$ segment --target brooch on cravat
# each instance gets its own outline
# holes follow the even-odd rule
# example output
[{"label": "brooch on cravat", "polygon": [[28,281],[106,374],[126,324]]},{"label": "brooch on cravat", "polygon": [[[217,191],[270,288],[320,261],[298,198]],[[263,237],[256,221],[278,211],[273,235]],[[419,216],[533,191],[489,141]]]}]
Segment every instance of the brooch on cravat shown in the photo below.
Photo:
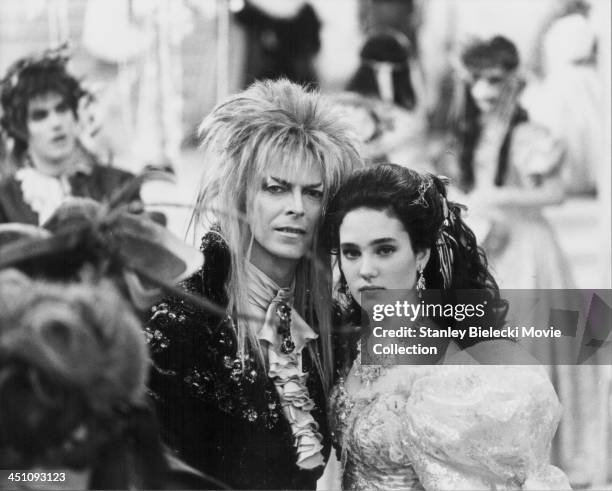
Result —
[{"label": "brooch on cravat", "polygon": [[278,333],[281,337],[280,352],[286,355],[293,352],[295,348],[295,344],[291,336],[291,332],[290,328],[291,322],[291,308],[285,301],[279,301],[275,312],[279,316]]}]

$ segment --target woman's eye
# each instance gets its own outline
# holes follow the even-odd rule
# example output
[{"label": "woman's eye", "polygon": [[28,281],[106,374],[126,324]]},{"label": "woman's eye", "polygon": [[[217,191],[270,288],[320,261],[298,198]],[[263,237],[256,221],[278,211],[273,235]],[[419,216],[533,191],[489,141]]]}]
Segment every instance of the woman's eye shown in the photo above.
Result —
[{"label": "woman's eye", "polygon": [[376,251],[378,255],[384,256],[388,256],[394,253],[396,249],[394,248],[396,247],[388,246],[381,246]]},{"label": "woman's eye", "polygon": [[360,252],[358,250],[352,249],[343,249],[342,251],[342,255],[345,259],[349,260],[353,260],[358,258],[360,256]]},{"label": "woman's eye", "polygon": [[306,194],[306,195],[316,199],[321,199],[323,196],[323,192],[319,190],[313,189],[308,189],[303,192]]},{"label": "woman's eye", "polygon": [[63,102],[56,107],[56,111],[59,113],[64,113],[71,109],[70,108],[69,104],[65,102]]}]

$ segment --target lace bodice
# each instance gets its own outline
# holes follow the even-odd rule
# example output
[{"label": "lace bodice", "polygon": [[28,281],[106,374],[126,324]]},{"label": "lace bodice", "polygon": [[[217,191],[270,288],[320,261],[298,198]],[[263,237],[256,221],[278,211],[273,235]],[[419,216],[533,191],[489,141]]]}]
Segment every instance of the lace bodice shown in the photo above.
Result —
[{"label": "lace bodice", "polygon": [[340,451],[343,489],[361,490],[540,489],[570,489],[565,476],[560,470],[547,464],[550,444],[560,418],[560,405],[546,374],[538,367],[516,366],[442,365],[428,366],[400,366],[382,367],[377,379],[371,379],[371,367],[361,367],[358,358],[346,379],[341,379],[332,393],[330,422],[336,447]]}]

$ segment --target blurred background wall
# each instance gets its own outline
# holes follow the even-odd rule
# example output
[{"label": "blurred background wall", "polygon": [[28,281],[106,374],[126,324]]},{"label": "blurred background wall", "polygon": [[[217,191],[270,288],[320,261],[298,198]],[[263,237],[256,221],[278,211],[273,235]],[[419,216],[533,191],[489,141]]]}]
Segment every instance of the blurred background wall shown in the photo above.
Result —
[{"label": "blurred background wall", "polygon": [[[320,23],[319,45],[307,44],[307,28],[300,24],[288,50],[304,47],[305,58],[311,56],[317,84],[327,93],[341,90],[357,66],[365,30],[377,22],[393,22],[410,36],[423,78],[423,96],[429,109],[440,104],[437,88],[458,46],[468,37],[503,34],[515,41],[522,55],[526,80],[535,84],[542,78],[542,35],[556,10],[573,0],[397,0],[399,14],[394,17],[373,10],[373,0],[248,0],[248,4],[265,14],[268,25],[240,15],[246,6],[244,0],[1,0],[0,5],[0,71],[4,71],[16,58],[68,40],[74,52],[71,68],[83,77],[98,98],[98,110],[104,123],[104,139],[113,152],[115,164],[137,172],[146,165],[173,165],[182,170],[176,175],[180,188],[171,198],[188,202],[203,165],[195,152],[197,124],[218,100],[243,88],[253,74],[245,72],[253,52],[252,41],[261,42],[264,50],[284,42],[277,23],[287,21],[309,3]],[[582,287],[610,286],[610,0],[590,0],[589,24],[597,38],[597,71],[602,90],[601,125],[605,136],[593,192],[577,195],[561,207],[548,211],[565,251],[570,255],[577,282]]]}]

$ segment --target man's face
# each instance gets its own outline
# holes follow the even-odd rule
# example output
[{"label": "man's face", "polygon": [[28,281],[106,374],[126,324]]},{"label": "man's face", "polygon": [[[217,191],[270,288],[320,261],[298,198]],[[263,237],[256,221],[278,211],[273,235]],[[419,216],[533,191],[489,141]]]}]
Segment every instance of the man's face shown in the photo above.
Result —
[{"label": "man's face", "polygon": [[279,166],[270,170],[270,174],[263,177],[253,197],[249,222],[254,241],[250,261],[267,275],[272,268],[273,264],[295,265],[311,248],[316,228],[321,215],[324,186],[321,171],[313,166],[305,166],[290,176]]},{"label": "man's face", "polygon": [[503,98],[510,90],[510,84],[513,78],[513,73],[506,70],[500,67],[493,67],[480,70],[473,73],[470,85],[471,94],[477,106],[482,113],[488,114],[495,110],[501,102]]},{"label": "man's face", "polygon": [[41,162],[47,165],[59,166],[65,164],[75,149],[77,138],[77,121],[74,114],[65,99],[59,94],[52,92],[42,95],[33,97],[29,102],[27,112],[28,150],[32,155],[34,164]]}]

